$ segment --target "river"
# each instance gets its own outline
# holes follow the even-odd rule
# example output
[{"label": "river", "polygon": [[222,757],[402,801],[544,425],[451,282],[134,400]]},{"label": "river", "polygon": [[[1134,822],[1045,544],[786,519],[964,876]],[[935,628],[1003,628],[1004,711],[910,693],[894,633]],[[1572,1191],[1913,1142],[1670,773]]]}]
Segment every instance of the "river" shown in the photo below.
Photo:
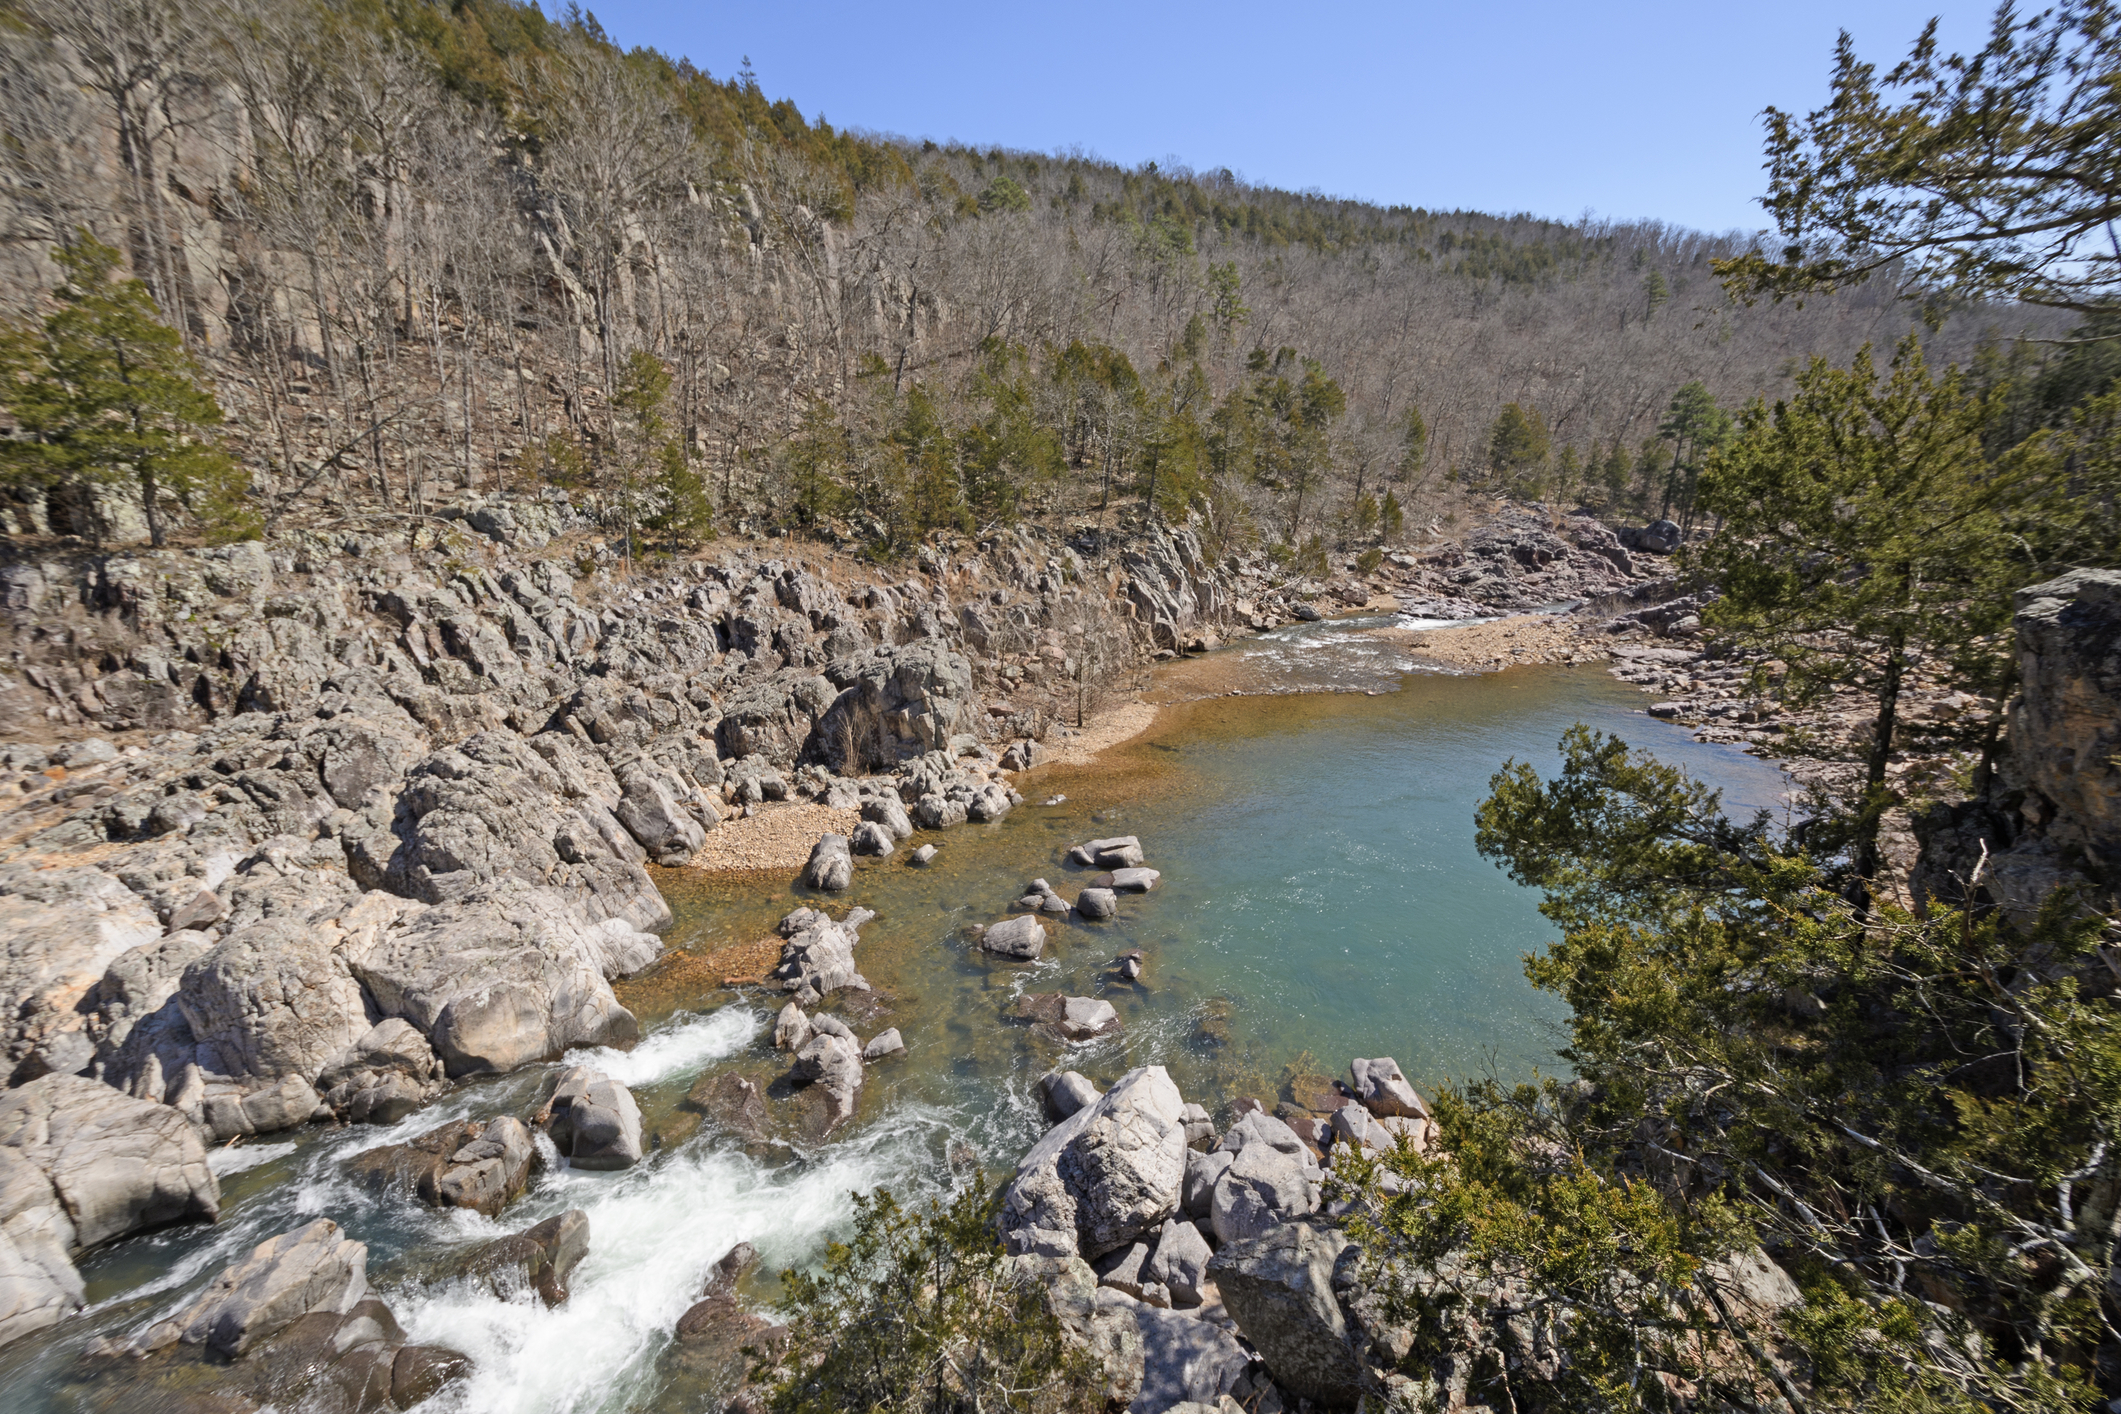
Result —
[{"label": "river", "polygon": [[[63,1371],[87,1339],[144,1324],[263,1239],[321,1214],[370,1244],[370,1277],[415,1338],[470,1353],[478,1373],[429,1407],[468,1414],[551,1414],[694,1407],[693,1392],[657,1364],[669,1332],[717,1258],[742,1239],[759,1247],[766,1272],[806,1262],[846,1217],[848,1191],[889,1185],[903,1197],[942,1192],[976,1166],[1000,1177],[1043,1128],[1030,1083],[1058,1061],[1105,1084],[1135,1064],[1166,1064],[1188,1100],[1267,1099],[1297,1073],[1343,1074],[1353,1056],[1393,1055],[1417,1086],[1554,1067],[1560,1006],[1525,983],[1520,959],[1552,936],[1531,895],[1473,852],[1473,813],[1491,775],[1511,756],[1551,770],[1562,730],[1575,721],[1620,734],[1722,789],[1732,810],[1780,809],[1786,781],[1774,766],[1642,715],[1643,695],[1590,666],[1464,676],[1418,671],[1351,619],[1288,630],[1161,673],[1153,693],[1169,703],[1150,732],[1088,766],[1042,768],[1019,779],[1027,801],[1000,823],[949,830],[931,867],[869,861],[833,908],[873,908],[857,957],[877,1003],[849,1018],[861,1037],[897,1025],[909,1051],[870,1068],[857,1119],[825,1145],[750,1153],[682,1103],[697,1079],[733,1067],[763,1082],[786,1068],[770,1051],[771,998],[722,990],[682,959],[763,936],[799,899],[787,884],[663,872],[678,960],[620,988],[647,1033],[635,1051],[576,1053],[633,1088],[658,1146],[643,1165],[619,1174],[550,1170],[497,1221],[371,1196],[337,1176],[347,1154],[410,1137],[449,1118],[526,1110],[545,1068],[465,1086],[391,1130],[350,1127],[223,1153],[223,1221],[129,1239],[83,1260],[92,1311],[0,1355],[7,1410],[64,1410]],[[1035,876],[1070,896],[1083,880],[1063,859],[1072,843],[1115,834],[1138,834],[1163,884],[1104,924],[1050,923],[1047,955],[1028,969],[969,949],[962,928],[999,919]],[[500,1300],[447,1278],[449,1254],[576,1206],[589,1213],[592,1246],[563,1308]],[[1003,1015],[1015,996],[1055,990],[1110,999],[1125,1033],[1061,1052]],[[1111,962],[1132,947],[1147,959],[1140,984],[1122,982]],[[770,1276],[747,1293],[770,1303]]]}]

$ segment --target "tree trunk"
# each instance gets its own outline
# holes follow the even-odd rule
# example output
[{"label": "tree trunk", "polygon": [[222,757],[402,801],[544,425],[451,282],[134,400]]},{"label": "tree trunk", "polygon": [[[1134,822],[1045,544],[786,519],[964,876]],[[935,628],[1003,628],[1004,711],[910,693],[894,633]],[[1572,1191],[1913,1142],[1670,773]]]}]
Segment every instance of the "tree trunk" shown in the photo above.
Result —
[{"label": "tree trunk", "polygon": [[153,471],[147,463],[143,462],[138,466],[138,476],[145,515],[148,524],[151,546],[156,549],[165,548],[165,535],[158,509],[158,491]]},{"label": "tree trunk", "polygon": [[1881,865],[1879,836],[1883,813],[1891,801],[1886,788],[1887,768],[1891,754],[1904,669],[1905,631],[1896,627],[1891,636],[1878,693],[1879,710],[1867,763],[1865,791],[1861,805],[1854,861],[1863,896],[1858,901],[1859,908],[1867,913],[1872,893],[1870,886]]}]

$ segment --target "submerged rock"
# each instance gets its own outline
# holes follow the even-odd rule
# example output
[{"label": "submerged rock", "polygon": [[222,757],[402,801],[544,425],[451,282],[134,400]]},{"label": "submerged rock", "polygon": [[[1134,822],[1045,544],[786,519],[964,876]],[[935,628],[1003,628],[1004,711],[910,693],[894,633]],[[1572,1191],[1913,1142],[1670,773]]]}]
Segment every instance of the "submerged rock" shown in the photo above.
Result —
[{"label": "submerged rock", "polygon": [[1037,1085],[1049,1113],[1055,1121],[1063,1120],[1100,1098],[1100,1093],[1087,1078],[1075,1071],[1052,1071],[1041,1077]]},{"label": "submerged rock", "polygon": [[519,1232],[476,1247],[460,1268],[461,1274],[480,1281],[504,1300],[524,1291],[534,1291],[548,1308],[564,1303],[569,1297],[569,1277],[589,1251],[590,1229],[588,1217],[581,1209],[573,1209]]}]

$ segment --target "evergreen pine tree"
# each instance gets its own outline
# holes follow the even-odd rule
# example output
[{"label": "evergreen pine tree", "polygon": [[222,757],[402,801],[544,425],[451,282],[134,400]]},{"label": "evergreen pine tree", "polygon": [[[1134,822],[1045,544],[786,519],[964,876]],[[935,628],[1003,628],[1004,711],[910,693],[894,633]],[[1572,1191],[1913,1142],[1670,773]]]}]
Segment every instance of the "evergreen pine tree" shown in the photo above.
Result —
[{"label": "evergreen pine tree", "polygon": [[224,415],[176,331],[164,323],[143,281],[117,278],[120,254],[84,233],[54,254],[66,278],[53,292],[60,307],[35,326],[17,325],[0,334],[0,400],[12,413],[23,436],[0,444],[0,473],[19,487],[50,492],[99,490],[137,495],[154,546],[167,544],[167,504],[171,499],[195,515],[210,540],[242,539],[258,534],[261,522],[248,498],[248,477],[213,437]]}]

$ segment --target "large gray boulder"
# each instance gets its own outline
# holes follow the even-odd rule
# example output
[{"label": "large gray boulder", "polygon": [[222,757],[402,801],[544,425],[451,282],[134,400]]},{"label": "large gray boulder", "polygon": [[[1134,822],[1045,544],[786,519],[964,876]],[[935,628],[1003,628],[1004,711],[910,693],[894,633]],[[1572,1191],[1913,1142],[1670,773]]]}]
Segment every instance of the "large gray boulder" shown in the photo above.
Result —
[{"label": "large gray boulder", "polygon": [[1106,1094],[1049,1130],[1021,1161],[1001,1200],[1004,1243],[1013,1254],[1100,1257],[1156,1230],[1178,1209],[1186,1162],[1181,1096],[1162,1066],[1131,1070]]},{"label": "large gray boulder", "polygon": [[1144,1272],[1144,1280],[1162,1284],[1170,1294],[1174,1306],[1182,1309],[1202,1305],[1207,1265],[1212,1255],[1211,1248],[1195,1224],[1177,1216],[1165,1221],[1158,1237],[1154,1253]]},{"label": "large gray boulder", "polygon": [[1080,1073],[1073,1071],[1053,1071],[1041,1076],[1037,1084],[1048,1111],[1055,1121],[1064,1120],[1097,1100],[1100,1096],[1093,1083]]},{"label": "large gray boulder", "polygon": [[83,1250],[129,1233],[186,1220],[215,1221],[219,1212],[219,1191],[197,1131],[172,1107],[134,1098],[94,1080],[71,1076],[48,1076],[0,1095],[0,1144],[45,1175],[72,1221],[74,1246]]},{"label": "large gray boulder", "polygon": [[872,650],[830,670],[843,689],[818,720],[808,750],[840,775],[857,776],[948,747],[952,737],[972,730],[983,714],[968,660],[932,637],[911,643]]},{"label": "large gray boulder", "polygon": [[626,797],[604,761],[563,733],[546,733],[529,741],[505,731],[486,731],[433,755],[411,770],[387,830],[351,834],[347,840],[348,865],[363,887],[383,887],[429,903],[446,903],[506,880],[555,889],[584,924],[616,919],[639,931],[661,931],[672,921],[669,909],[643,867],[644,850],[613,813]]},{"label": "large gray boulder", "polygon": [[889,833],[894,841],[907,839],[913,834],[914,826],[902,802],[894,796],[885,795],[865,799],[860,809],[863,822],[872,823]]},{"label": "large gray boulder", "polygon": [[109,875],[85,865],[39,870],[22,866],[0,871],[0,935],[8,941],[0,953],[0,1050],[15,1067],[14,1084],[45,1073],[74,1073],[94,1060],[94,1047],[82,1030],[81,1001],[118,959],[136,948],[153,945],[162,935],[163,925],[147,902]]},{"label": "large gray boulder", "polygon": [[855,966],[853,951],[859,940],[859,928],[876,915],[863,908],[852,908],[842,920],[835,921],[822,911],[804,908],[785,916],[778,929],[785,940],[780,961],[772,974],[785,990],[818,998],[844,987],[867,992],[870,988]]},{"label": "large gray boulder", "polygon": [[55,1324],[85,1306],[84,1284],[70,1259],[75,1237],[74,1225],[45,1174],[11,1148],[0,1147],[0,1345]]},{"label": "large gray boulder", "polygon": [[1046,942],[1045,929],[1035,914],[1022,914],[987,927],[981,937],[980,946],[988,952],[1021,960],[1036,960],[1041,954]]},{"label": "large gray boulder", "polygon": [[544,1099],[545,1130],[562,1156],[576,1169],[609,1171],[632,1167],[643,1155],[641,1114],[628,1088],[598,1071],[578,1066],[564,1070],[550,1080]]},{"label": "large gray boulder", "polygon": [[1317,1209],[1322,1175],[1308,1149],[1286,1124],[1258,1110],[1244,1115],[1224,1136],[1218,1148],[1232,1158],[1214,1179],[1209,1216],[1219,1242],[1232,1242],[1254,1237]]},{"label": "large gray boulder", "polygon": [[341,1118],[355,1123],[394,1124],[447,1088],[445,1067],[419,1030],[403,1019],[393,1017],[378,1023],[326,1066],[316,1082],[323,1099]]},{"label": "large gray boulder", "polygon": [[1134,1303],[1102,1299],[1098,1277],[1089,1264],[1076,1256],[1061,1257],[1025,1255],[1010,1260],[1011,1275],[1036,1291],[1060,1324],[1063,1342],[1085,1355],[1099,1378],[1107,1408],[1127,1408],[1141,1391],[1144,1369],[1143,1341],[1133,1310]]},{"label": "large gray boulder", "polygon": [[417,1136],[404,1144],[383,1146],[352,1156],[341,1166],[349,1177],[380,1193],[413,1197],[435,1207],[464,1207],[492,1217],[527,1188],[536,1164],[536,1151],[530,1130],[515,1118],[506,1116],[489,1121],[458,1120]]},{"label": "large gray boulder", "polygon": [[454,902],[414,912],[361,947],[347,949],[350,967],[385,1014],[405,1018],[427,1037],[451,1077],[510,1070],[582,1046],[628,1046],[638,1039],[638,1024],[613,994],[608,979],[645,967],[660,953],[660,940],[615,918],[589,925],[553,890],[506,883]]},{"label": "large gray boulder", "polygon": [[1127,836],[1092,840],[1071,849],[1069,859],[1079,866],[1110,870],[1142,866],[1144,859],[1143,851],[1137,836]]},{"label": "large gray boulder", "polygon": [[687,863],[705,841],[705,827],[673,799],[669,782],[654,772],[635,767],[624,779],[621,797],[612,813],[657,864],[676,867]]},{"label": "large gray boulder", "polygon": [[1250,1367],[1252,1357],[1229,1331],[1186,1312],[1156,1307],[1128,1297],[1122,1292],[1108,1287],[1099,1289],[1100,1304],[1131,1314],[1141,1338],[1143,1357],[1141,1388],[1128,1407],[1129,1414],[1172,1414],[1187,1405],[1215,1407]]},{"label": "large gray boulder", "polygon": [[1215,1186],[1236,1156],[1225,1149],[1207,1152],[1189,1149],[1187,1157],[1187,1167],[1182,1190],[1182,1211],[1190,1218],[1211,1219]]},{"label": "large gray boulder", "polygon": [[307,1314],[349,1312],[367,1295],[366,1245],[345,1237],[333,1221],[320,1218],[304,1227],[267,1240],[227,1270],[177,1314],[144,1330],[134,1341],[134,1348],[144,1353],[176,1341],[207,1347],[231,1358],[246,1356],[254,1346]]},{"label": "large gray boulder", "polygon": [[[820,1029],[796,1054],[793,1072],[797,1079],[811,1083],[826,1100],[824,1130],[828,1132],[853,1116],[863,1076],[862,1052],[857,1042],[850,1036]],[[819,1023],[833,1019],[821,1017]]]},{"label": "large gray boulder", "polygon": [[1395,1060],[1387,1057],[1374,1059],[1356,1059],[1350,1063],[1355,1095],[1373,1115],[1426,1119],[1430,1117],[1428,1107],[1404,1076]]},{"label": "large gray boulder", "polygon": [[1260,1353],[1278,1388],[1331,1408],[1353,1407],[1362,1396],[1364,1369],[1332,1284],[1334,1269],[1349,1243],[1341,1233],[1304,1223],[1290,1223],[1251,1239],[1226,1243],[1208,1264],[1207,1272],[1241,1331]]},{"label": "large gray boulder", "polygon": [[199,1108],[199,1121],[212,1143],[223,1143],[236,1137],[273,1133],[297,1127],[317,1117],[323,1102],[317,1091],[298,1075],[289,1074],[264,1084],[230,1084],[217,1082],[206,1087]]},{"label": "large gray boulder", "polygon": [[867,857],[887,858],[895,852],[894,837],[888,829],[878,823],[865,821],[855,829],[850,838],[850,848],[853,853]]},{"label": "large gray boulder", "polygon": [[798,880],[801,886],[827,892],[841,892],[852,885],[854,873],[849,840],[845,836],[829,833],[822,836],[813,848]]}]

